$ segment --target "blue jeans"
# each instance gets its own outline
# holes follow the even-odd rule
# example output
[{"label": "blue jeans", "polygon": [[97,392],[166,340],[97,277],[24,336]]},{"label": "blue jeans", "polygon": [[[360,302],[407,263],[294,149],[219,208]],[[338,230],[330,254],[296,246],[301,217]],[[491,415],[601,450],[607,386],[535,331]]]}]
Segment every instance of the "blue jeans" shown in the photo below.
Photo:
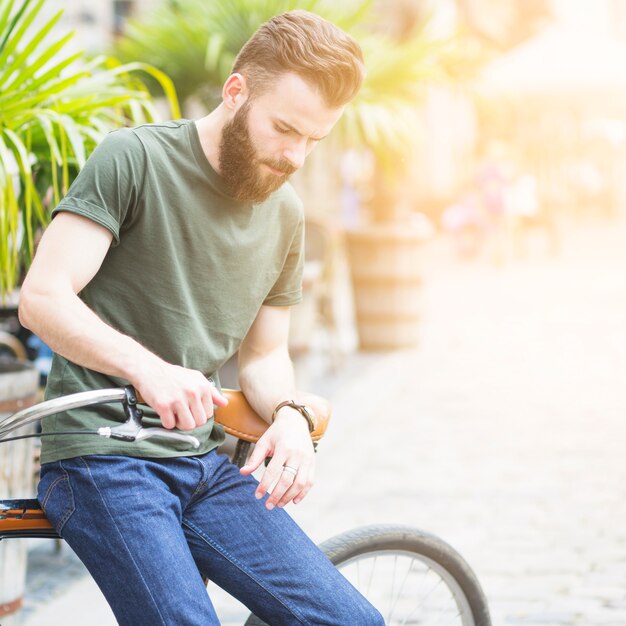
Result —
[{"label": "blue jeans", "polygon": [[384,625],[382,617],[342,576],[282,508],[269,511],[254,496],[257,480],[239,475],[238,468],[214,450],[202,456],[158,459],[99,455],[83,456],[42,465],[38,496],[43,509],[55,528],[81,559],[104,594],[121,626],[203,626],[220,623],[202,581],[203,574],[242,602],[268,624],[329,624],[345,626]]}]

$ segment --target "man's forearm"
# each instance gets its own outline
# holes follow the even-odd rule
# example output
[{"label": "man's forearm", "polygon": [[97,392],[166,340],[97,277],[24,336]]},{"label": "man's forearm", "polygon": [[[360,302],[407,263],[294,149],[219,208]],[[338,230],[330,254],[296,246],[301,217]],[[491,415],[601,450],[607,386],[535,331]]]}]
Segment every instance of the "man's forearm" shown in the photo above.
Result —
[{"label": "man's forearm", "polygon": [[242,390],[248,401],[259,415],[269,422],[274,409],[282,401],[295,399],[296,392],[293,366],[286,349],[281,348],[264,355],[240,353],[239,364],[239,382]]},{"label": "man's forearm", "polygon": [[152,361],[156,364],[160,359],[131,338],[117,331],[105,323],[74,294],[60,295],[45,293],[28,292],[22,295],[20,306],[20,320],[23,325],[33,331],[55,352],[75,363],[93,370],[132,381],[137,377],[140,369]]}]

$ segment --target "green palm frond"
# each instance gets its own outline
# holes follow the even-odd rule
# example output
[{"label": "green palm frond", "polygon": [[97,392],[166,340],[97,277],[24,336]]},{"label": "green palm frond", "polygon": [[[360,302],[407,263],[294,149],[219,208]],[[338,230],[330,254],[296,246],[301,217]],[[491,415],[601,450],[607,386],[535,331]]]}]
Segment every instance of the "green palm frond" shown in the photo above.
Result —
[{"label": "green palm frond", "polygon": [[[277,14],[294,9],[302,9],[316,12],[349,31],[357,28],[369,11],[371,0],[360,0],[344,5],[330,0],[227,0],[172,0],[160,4],[146,19],[129,21],[125,35],[116,43],[114,55],[125,62],[146,59],[170,76],[183,103],[193,97],[200,99],[209,109],[217,104],[223,83],[229,74],[235,57],[242,46],[261,24]],[[157,84],[149,83],[152,89]]]},{"label": "green palm frond", "polygon": [[364,53],[367,74],[362,88],[357,96],[347,107],[334,133],[340,144],[345,146],[370,148],[384,160],[392,159],[406,149],[407,139],[415,135],[415,111],[428,86],[446,80],[445,75],[438,62],[439,56],[446,42],[424,38],[412,39],[402,43],[392,41],[379,34],[363,35],[359,40]]},{"label": "green palm frond", "polygon": [[174,118],[180,115],[176,94],[171,80],[157,68],[141,63],[123,65],[105,56],[87,62],[81,53],[70,53],[66,51],[71,34],[56,36],[55,28],[62,11],[43,21],[37,20],[45,0],[0,0],[0,300],[15,287],[18,277],[32,259],[35,229],[47,225],[50,193],[54,202],[58,202],[96,145],[108,131],[119,125],[138,124],[158,118],[147,87],[137,76],[139,72],[156,80],[168,99]]}]

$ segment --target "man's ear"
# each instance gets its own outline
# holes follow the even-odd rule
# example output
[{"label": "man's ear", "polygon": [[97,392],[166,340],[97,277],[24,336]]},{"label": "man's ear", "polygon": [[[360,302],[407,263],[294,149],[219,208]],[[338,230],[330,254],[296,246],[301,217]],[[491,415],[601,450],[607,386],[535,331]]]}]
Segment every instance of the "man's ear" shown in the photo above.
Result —
[{"label": "man's ear", "polygon": [[224,84],[222,92],[223,101],[226,108],[234,112],[240,108],[247,99],[249,94],[246,79],[241,73],[233,73],[228,78]]}]

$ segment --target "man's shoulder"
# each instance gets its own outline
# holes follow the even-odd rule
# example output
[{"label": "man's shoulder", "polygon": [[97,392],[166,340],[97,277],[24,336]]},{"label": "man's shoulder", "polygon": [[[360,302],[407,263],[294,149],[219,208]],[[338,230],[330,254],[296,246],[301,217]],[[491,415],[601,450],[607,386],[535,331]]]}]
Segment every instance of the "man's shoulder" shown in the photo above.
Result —
[{"label": "man's shoulder", "polygon": [[147,159],[152,160],[167,153],[168,149],[178,149],[181,145],[187,145],[186,131],[184,127],[190,123],[186,120],[175,120],[164,122],[144,124],[133,127],[120,127],[109,132],[100,143],[96,151],[100,158],[111,158],[115,159],[124,158],[132,162],[144,163]]},{"label": "man's shoulder", "polygon": [[185,127],[189,124],[189,120],[170,120],[172,121],[148,123],[133,127],[123,127],[112,130],[106,136],[104,140],[110,144],[115,144],[120,147],[135,148],[141,147],[161,138],[173,138],[185,131]]},{"label": "man's shoulder", "polygon": [[100,153],[105,152],[114,156],[125,153],[143,154],[144,149],[142,143],[134,133],[134,129],[126,127],[119,127],[107,133],[99,144],[97,151]]},{"label": "man's shoulder", "polygon": [[191,122],[190,120],[182,119],[158,122],[146,123],[128,129],[136,135],[139,136],[149,136],[161,134],[174,134],[179,130],[188,126]]},{"label": "man's shoulder", "polygon": [[196,133],[193,120],[181,119],[145,124],[130,129],[142,144],[147,155],[150,160],[163,160],[168,162],[174,154],[189,154],[194,152],[195,141],[193,135]]}]

